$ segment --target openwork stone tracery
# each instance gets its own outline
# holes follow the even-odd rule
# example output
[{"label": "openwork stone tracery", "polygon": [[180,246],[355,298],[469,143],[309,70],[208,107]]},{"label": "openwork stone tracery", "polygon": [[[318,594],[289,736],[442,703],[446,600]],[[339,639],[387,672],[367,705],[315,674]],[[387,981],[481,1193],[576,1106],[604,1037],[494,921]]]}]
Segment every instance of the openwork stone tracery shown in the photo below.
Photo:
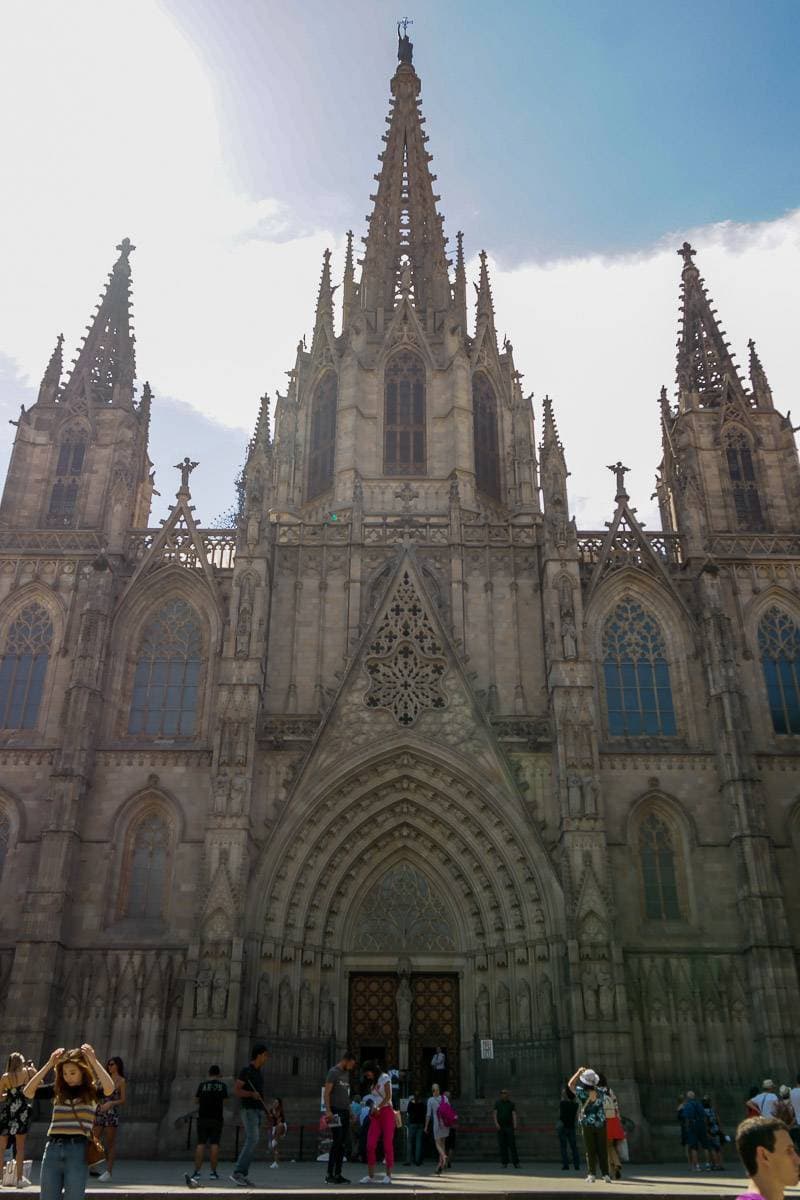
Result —
[{"label": "openwork stone tracery", "polygon": [[405,571],[371,643],[364,667],[372,682],[365,698],[367,708],[387,708],[401,726],[413,725],[423,708],[444,709],[448,701],[440,686],[447,666],[443,648],[437,637],[408,571]]}]

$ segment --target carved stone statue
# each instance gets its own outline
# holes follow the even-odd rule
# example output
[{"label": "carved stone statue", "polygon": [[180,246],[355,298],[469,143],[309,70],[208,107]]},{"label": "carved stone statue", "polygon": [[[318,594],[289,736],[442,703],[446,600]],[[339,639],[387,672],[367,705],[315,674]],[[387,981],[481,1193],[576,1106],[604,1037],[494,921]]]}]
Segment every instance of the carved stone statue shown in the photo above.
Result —
[{"label": "carved stone statue", "polygon": [[396,995],[396,1006],[399,1032],[401,1036],[406,1035],[410,1028],[413,996],[408,976],[404,973],[400,978]]},{"label": "carved stone statue", "polygon": [[199,972],[195,981],[194,1002],[194,1016],[203,1016],[208,1014],[210,1007],[209,999],[212,980],[212,973],[208,967],[204,966]]},{"label": "carved stone statue", "polygon": [[212,986],[211,1001],[211,1010],[213,1015],[217,1017],[224,1017],[227,1011],[228,987],[227,971],[224,967],[220,967],[214,974]]},{"label": "carved stone statue", "polygon": [[567,780],[568,804],[568,811],[570,816],[575,817],[582,815],[583,805],[583,791],[582,782],[579,776],[575,774],[570,774]]},{"label": "carved stone statue", "polygon": [[577,634],[574,619],[570,616],[562,618],[561,625],[562,647],[564,658],[570,660],[577,658]]},{"label": "carved stone statue", "polygon": [[478,994],[476,1007],[478,1027],[478,1034],[483,1035],[488,1034],[490,1029],[490,1010],[489,995],[485,986],[482,986]]},{"label": "carved stone statue", "polygon": [[213,811],[215,815],[224,815],[226,811],[230,784],[227,774],[221,774],[215,777],[212,787],[213,801]]},{"label": "carved stone statue", "polygon": [[265,1031],[271,1028],[272,1018],[272,987],[268,975],[262,974],[259,980],[257,1002],[257,1018],[260,1029]]},{"label": "carved stone statue", "polygon": [[518,1024],[519,1032],[523,1037],[530,1034],[531,1024],[531,1010],[530,989],[527,983],[523,981],[519,986],[518,997]]},{"label": "carved stone statue", "polygon": [[313,1000],[311,988],[307,980],[303,982],[300,990],[299,1007],[299,1015],[300,1033],[306,1035],[310,1033],[312,1028],[312,1014]]},{"label": "carved stone statue", "polygon": [[[406,19],[398,23],[397,27],[398,35],[398,48],[397,53],[399,62],[412,65],[413,61],[413,44],[407,34],[407,25],[412,22]],[[404,31],[401,34],[401,25]]]},{"label": "carved stone statue", "polygon": [[615,1015],[615,995],[612,976],[608,968],[602,967],[597,972],[598,1007],[601,1017],[605,1019],[612,1019]]},{"label": "carved stone statue", "polygon": [[330,1037],[333,1031],[333,1006],[328,985],[323,985],[320,995],[319,1033],[323,1037]]}]

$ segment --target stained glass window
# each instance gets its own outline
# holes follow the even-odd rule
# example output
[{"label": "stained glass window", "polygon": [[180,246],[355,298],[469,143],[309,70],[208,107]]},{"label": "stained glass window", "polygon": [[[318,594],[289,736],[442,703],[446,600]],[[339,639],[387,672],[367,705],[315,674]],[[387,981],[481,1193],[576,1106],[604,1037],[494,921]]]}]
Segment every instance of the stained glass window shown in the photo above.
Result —
[{"label": "stained glass window", "polygon": [[401,351],[393,356],[386,365],[385,378],[384,471],[390,475],[423,475],[426,470],[425,405],[426,399],[425,368],[421,358],[408,351]]},{"label": "stained glass window", "polygon": [[500,484],[500,462],[498,436],[497,401],[493,387],[485,374],[479,372],[473,378],[473,420],[476,484],[479,489],[496,499],[501,499]]},{"label": "stained glass window", "polygon": [[52,621],[43,606],[35,601],[26,605],[15,618],[8,631],[3,655],[0,661],[0,727],[8,729],[31,729],[36,726],[48,664],[53,634]]},{"label": "stained glass window", "polygon": [[151,813],[140,821],[135,830],[131,849],[129,883],[124,915],[128,917],[147,918],[160,918],[163,913],[169,843],[169,830],[163,818],[156,813]]},{"label": "stained glass window", "polygon": [[779,734],[800,734],[800,630],[795,619],[773,604],[759,622],[758,636],[759,648],[774,731]]},{"label": "stained glass window", "polygon": [[173,599],[166,603],[145,626],[137,653],[128,730],[129,734],[151,737],[186,738],[195,735],[203,668],[201,627],[196,612],[183,599]]},{"label": "stained glass window", "polygon": [[334,371],[327,371],[317,385],[312,402],[310,437],[307,499],[311,499],[328,490],[333,482],[338,384],[337,377]]},{"label": "stained glass window", "polygon": [[52,488],[47,518],[47,524],[52,527],[72,527],[75,521],[76,509],[80,479],[83,469],[86,449],[86,438],[82,432],[71,432],[60,444],[56,470],[56,479]]},{"label": "stained glass window", "polygon": [[726,457],[737,520],[741,528],[748,530],[764,530],[764,522],[752,454],[751,443],[744,431],[740,429],[727,430],[724,440]]},{"label": "stained glass window", "polygon": [[676,857],[671,830],[657,813],[649,813],[640,825],[639,845],[644,897],[645,916],[649,919],[662,920],[681,919],[682,915],[679,900],[676,873]]},{"label": "stained glass window", "polygon": [[675,735],[676,729],[669,670],[662,633],[657,621],[635,600],[629,597],[621,601],[606,621],[603,632],[603,665],[609,733],[614,736]]}]

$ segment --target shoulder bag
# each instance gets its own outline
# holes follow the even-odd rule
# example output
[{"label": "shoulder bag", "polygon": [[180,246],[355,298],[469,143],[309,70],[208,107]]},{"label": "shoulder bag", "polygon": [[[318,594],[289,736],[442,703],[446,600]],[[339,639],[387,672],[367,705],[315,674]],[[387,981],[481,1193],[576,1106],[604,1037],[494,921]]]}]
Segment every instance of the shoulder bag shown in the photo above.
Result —
[{"label": "shoulder bag", "polygon": [[74,1102],[70,1101],[74,1115],[86,1138],[85,1157],[86,1163],[91,1166],[105,1159],[106,1155],[105,1149],[91,1127],[87,1128],[83,1121],[77,1113]]}]

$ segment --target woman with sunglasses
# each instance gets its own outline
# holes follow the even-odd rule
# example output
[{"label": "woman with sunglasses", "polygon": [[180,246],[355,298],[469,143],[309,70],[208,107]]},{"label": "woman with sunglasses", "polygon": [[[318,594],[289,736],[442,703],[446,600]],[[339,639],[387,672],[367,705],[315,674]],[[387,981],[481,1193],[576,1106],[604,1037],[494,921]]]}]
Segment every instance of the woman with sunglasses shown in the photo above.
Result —
[{"label": "woman with sunglasses", "polygon": [[106,1169],[102,1173],[92,1172],[93,1175],[99,1174],[100,1182],[111,1182],[116,1154],[117,1131],[119,1124],[119,1110],[126,1102],[126,1084],[123,1061],[119,1056],[112,1056],[107,1061],[106,1068],[114,1084],[113,1092],[106,1101],[98,1105],[95,1121],[95,1132],[106,1150]]}]

